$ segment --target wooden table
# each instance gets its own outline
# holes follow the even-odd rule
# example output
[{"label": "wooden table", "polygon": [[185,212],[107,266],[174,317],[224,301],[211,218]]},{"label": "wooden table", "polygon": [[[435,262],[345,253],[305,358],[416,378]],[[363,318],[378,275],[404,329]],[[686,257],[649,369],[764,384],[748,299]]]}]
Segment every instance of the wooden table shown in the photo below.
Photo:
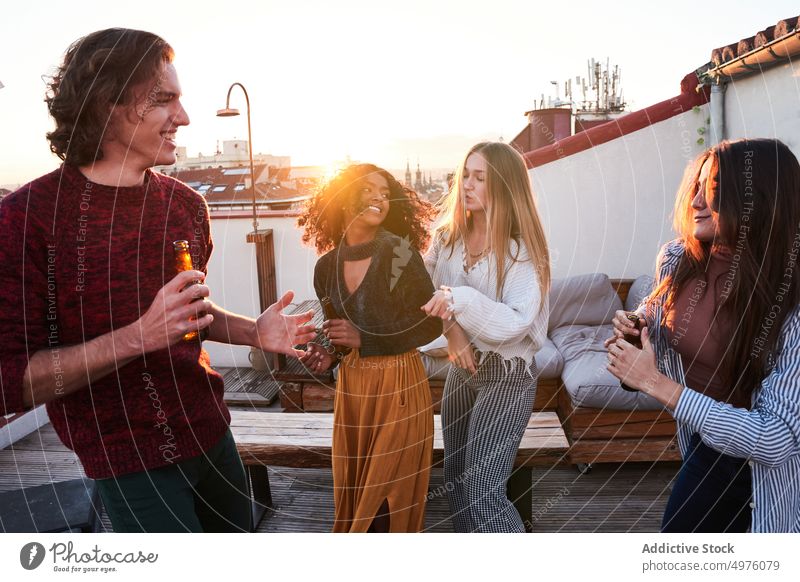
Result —
[{"label": "wooden table", "polygon": [[[272,506],[267,469],[268,465],[310,468],[330,468],[332,459],[333,414],[320,413],[287,414],[244,411],[232,411],[231,429],[240,455],[250,477],[254,499],[254,524],[257,525],[266,509]],[[532,523],[531,468],[535,466],[550,466],[563,461],[569,445],[556,412],[534,412],[529,421],[515,460],[515,469],[508,484],[508,493],[529,530]],[[440,415],[434,415],[434,443],[433,458],[434,466],[441,464],[444,458]]]}]

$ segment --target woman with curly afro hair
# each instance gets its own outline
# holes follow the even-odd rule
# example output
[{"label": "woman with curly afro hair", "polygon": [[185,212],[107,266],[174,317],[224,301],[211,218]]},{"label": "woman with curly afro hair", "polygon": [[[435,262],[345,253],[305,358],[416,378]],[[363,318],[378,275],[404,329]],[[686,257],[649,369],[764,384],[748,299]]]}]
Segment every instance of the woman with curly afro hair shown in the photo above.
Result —
[{"label": "woman with curly afro hair", "polygon": [[348,166],[316,194],[297,223],[304,228],[303,241],[314,244],[321,255],[314,269],[314,288],[326,312],[322,343],[311,343],[302,361],[316,373],[340,363],[334,405],[333,462],[335,514],[334,532],[363,532],[372,531],[415,532],[423,529],[433,443],[433,416],[428,381],[417,349],[442,334],[441,319],[428,317],[421,309],[435,291],[420,254],[429,240],[427,228],[434,210],[386,171],[369,163]]}]

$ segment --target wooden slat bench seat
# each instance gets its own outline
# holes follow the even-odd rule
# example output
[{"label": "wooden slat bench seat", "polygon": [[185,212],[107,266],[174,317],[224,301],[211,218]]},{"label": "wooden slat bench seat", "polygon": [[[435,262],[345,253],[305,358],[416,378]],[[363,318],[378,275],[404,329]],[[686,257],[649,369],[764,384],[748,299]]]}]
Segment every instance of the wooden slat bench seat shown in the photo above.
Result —
[{"label": "wooden slat bench seat", "polygon": [[[233,410],[231,428],[240,455],[250,477],[254,500],[254,525],[258,523],[265,509],[272,506],[267,466],[277,466],[311,468],[330,468],[332,460],[331,446],[334,415],[322,413],[289,414]],[[550,466],[563,461],[569,445],[557,415],[553,412],[534,412],[530,419],[515,461],[516,468],[508,485],[509,496],[515,503],[527,525],[531,524],[532,510],[531,489],[532,483],[531,468],[535,466]],[[444,459],[440,415],[434,416],[434,466],[439,465]]]},{"label": "wooden slat bench seat", "polygon": [[570,443],[569,459],[573,464],[590,465],[601,462],[680,461],[680,456],[676,436],[677,426],[672,416],[667,410],[623,410],[582,407],[574,407],[566,391],[562,390],[559,396],[558,413]]},{"label": "wooden slat bench seat", "polygon": [[[558,393],[558,403],[557,410],[570,443],[569,461],[580,466],[590,466],[594,463],[680,461],[680,456],[676,438],[677,426],[670,413],[664,410],[623,410],[608,408],[594,408],[574,406],[566,390],[563,386]],[[612,279],[611,283],[624,304],[633,281],[629,279]]]}]

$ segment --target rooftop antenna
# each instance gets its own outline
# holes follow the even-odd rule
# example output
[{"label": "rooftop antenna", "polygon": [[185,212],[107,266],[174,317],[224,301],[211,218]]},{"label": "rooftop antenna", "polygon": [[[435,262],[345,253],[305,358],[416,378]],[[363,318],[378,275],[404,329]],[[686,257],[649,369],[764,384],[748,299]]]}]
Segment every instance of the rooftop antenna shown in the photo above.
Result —
[{"label": "rooftop antenna", "polygon": [[587,96],[587,89],[586,80],[585,78],[581,78],[582,99],[581,104],[581,108],[584,109],[586,108]]}]

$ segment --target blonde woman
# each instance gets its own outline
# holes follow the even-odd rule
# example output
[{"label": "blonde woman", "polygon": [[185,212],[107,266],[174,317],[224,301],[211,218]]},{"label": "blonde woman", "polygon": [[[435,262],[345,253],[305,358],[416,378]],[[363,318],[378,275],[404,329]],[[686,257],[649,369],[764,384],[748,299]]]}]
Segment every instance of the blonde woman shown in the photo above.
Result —
[{"label": "blonde woman", "polygon": [[524,532],[526,526],[506,494],[506,484],[512,471],[515,455],[531,414],[536,388],[537,371],[534,356],[546,338],[550,276],[549,255],[542,225],[536,209],[524,160],[512,147],[502,143],[479,143],[468,152],[456,175],[452,189],[446,199],[434,243],[425,261],[437,291],[423,309],[428,315],[442,317],[452,366],[446,381],[442,405],[442,417],[445,454],[444,472],[454,527],[457,532]]}]

